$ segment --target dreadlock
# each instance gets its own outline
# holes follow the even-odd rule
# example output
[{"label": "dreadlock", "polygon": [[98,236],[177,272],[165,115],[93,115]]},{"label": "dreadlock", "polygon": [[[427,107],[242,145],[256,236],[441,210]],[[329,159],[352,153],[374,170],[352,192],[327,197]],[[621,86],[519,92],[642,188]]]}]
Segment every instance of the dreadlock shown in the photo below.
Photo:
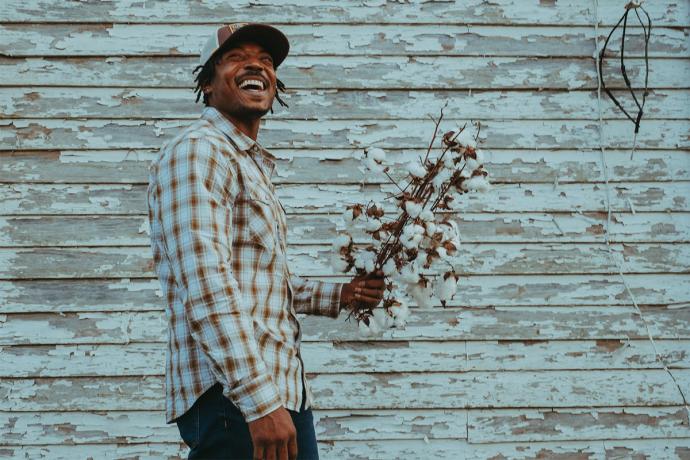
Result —
[{"label": "dreadlock", "polygon": [[[210,83],[215,76],[215,68],[220,59],[220,55],[207,61],[204,65],[200,65],[195,68],[192,73],[195,77],[196,86],[194,90],[196,94],[196,103],[198,103],[203,94],[203,102],[205,106],[209,105],[208,95],[203,92],[203,87]],[[286,88],[283,82],[279,79],[277,79],[277,90],[275,96],[281,106],[288,108],[288,104],[280,97],[279,92],[286,93]],[[273,113],[273,108],[271,107],[270,112]]]}]

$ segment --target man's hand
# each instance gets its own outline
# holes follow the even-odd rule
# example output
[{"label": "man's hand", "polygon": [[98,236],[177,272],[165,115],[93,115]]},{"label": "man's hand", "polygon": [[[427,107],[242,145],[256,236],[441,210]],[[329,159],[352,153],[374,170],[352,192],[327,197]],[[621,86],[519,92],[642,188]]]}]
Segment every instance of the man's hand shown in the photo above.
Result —
[{"label": "man's hand", "polygon": [[254,460],[296,460],[298,451],[296,436],[296,431],[290,415],[284,407],[280,407],[267,415],[258,419],[248,423],[250,434],[252,439],[254,456]]},{"label": "man's hand", "polygon": [[382,270],[378,270],[374,272],[359,276],[354,277],[352,281],[343,285],[341,296],[341,307],[345,307],[352,302],[356,302],[362,306],[372,308],[379,304],[383,298],[385,287],[384,276]]}]

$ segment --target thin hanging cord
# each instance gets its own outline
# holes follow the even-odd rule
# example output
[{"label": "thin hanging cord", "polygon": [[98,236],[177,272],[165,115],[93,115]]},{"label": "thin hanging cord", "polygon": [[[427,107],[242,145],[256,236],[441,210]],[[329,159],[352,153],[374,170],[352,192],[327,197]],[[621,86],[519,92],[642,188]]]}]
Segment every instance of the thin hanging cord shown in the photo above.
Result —
[{"label": "thin hanging cord", "polygon": [[[635,151],[640,124],[644,111],[644,107],[648,91],[649,62],[648,57],[648,45],[651,33],[651,20],[645,9],[641,6],[642,2],[637,3],[630,1],[625,7],[625,12],[619,21],[610,31],[601,50],[597,49],[598,57],[597,67],[599,84],[614,103],[626,116],[635,125],[632,148],[630,158],[632,160]],[[643,30],[645,47],[644,49],[645,71],[645,75],[644,90],[642,96],[642,104],[639,103],[631,84],[626,71],[624,59],[628,15],[631,9],[633,10]],[[638,110],[637,116],[634,118],[628,113],[607,87],[603,79],[603,70],[602,68],[606,50],[610,39],[616,29],[620,26],[621,22],[623,23],[620,51],[620,69],[626,85]],[[647,19],[647,25],[646,27],[637,10],[641,8]]]},{"label": "thin hanging cord", "polygon": [[[630,288],[623,273],[622,267],[610,246],[609,235],[611,216],[611,210],[610,189],[608,177],[603,138],[603,123],[601,97],[602,84],[602,80],[600,72],[601,66],[600,58],[603,53],[603,49],[599,51],[598,10],[598,0],[594,0],[594,7],[595,19],[594,24],[595,54],[597,61],[596,66],[598,79],[597,94],[599,145],[601,155],[601,159],[602,169],[605,181],[605,185],[607,209],[607,216],[605,236],[605,241],[608,255],[611,260],[616,266],[621,280],[635,308],[636,312],[645,326],[646,332],[655,354],[655,359],[661,364],[676,386],[682,399],[686,412],[686,423],[690,424],[690,408],[682,388],[668,367],[665,359],[659,352],[650,329],[649,323],[642,312],[631,289]],[[649,36],[645,30],[645,58]],[[647,91],[645,80],[645,96]],[[638,120],[638,124],[641,116],[641,111]],[[637,130],[634,137],[636,138]],[[625,78],[627,83],[627,75]]]}]

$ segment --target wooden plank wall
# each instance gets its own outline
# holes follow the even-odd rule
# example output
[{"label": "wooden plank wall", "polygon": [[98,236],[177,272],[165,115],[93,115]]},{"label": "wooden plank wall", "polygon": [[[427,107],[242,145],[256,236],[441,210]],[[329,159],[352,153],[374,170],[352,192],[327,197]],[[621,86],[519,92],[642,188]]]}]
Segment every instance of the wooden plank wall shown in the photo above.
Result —
[{"label": "wooden plank wall", "polygon": [[[690,202],[690,40],[690,3],[686,0],[660,0],[646,4],[654,24],[650,46],[650,91],[634,157],[630,160],[633,126],[603,97],[601,125],[598,121],[594,23],[598,16],[600,41],[622,14],[625,1],[570,1],[466,0],[454,2],[264,1],[108,1],[4,0],[0,5],[0,396],[0,458],[174,458],[185,453],[174,426],[165,426],[163,410],[164,312],[149,252],[144,200],[148,165],[160,144],[200,113],[191,91],[192,70],[205,35],[222,19],[276,23],[290,37],[293,51],[278,73],[290,89],[288,110],[279,109],[267,119],[259,140],[280,158],[275,182],[289,214],[291,262],[303,276],[340,280],[324,262],[344,204],[383,194],[391,187],[376,181],[361,182],[361,170],[350,154],[367,144],[385,147],[400,164],[423,151],[433,126],[429,118],[448,100],[446,129],[470,119],[481,120],[495,190],[468,200],[457,217],[465,243],[456,262],[462,276],[460,292],[446,309],[415,310],[409,328],[364,342],[346,322],[305,317],[304,355],[316,395],[317,432],[323,458],[653,458],[690,458],[690,431],[681,393],[690,394]],[[632,27],[627,70],[636,86],[643,80],[641,28]],[[613,49],[604,69],[611,87],[623,87]],[[611,211],[610,254],[605,244],[608,177]],[[656,360],[648,330],[676,380]],[[608,174],[601,168],[603,143]],[[631,293],[648,323],[636,312]]]}]

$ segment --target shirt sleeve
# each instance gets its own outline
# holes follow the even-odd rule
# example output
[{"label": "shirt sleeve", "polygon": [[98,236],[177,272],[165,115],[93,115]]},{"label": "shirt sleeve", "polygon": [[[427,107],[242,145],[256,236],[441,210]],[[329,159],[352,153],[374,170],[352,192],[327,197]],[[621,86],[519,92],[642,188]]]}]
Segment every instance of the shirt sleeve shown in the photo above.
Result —
[{"label": "shirt sleeve", "polygon": [[247,306],[243,304],[238,284],[232,272],[232,204],[238,191],[236,163],[216,145],[207,140],[193,138],[180,141],[163,155],[158,166],[158,202],[164,249],[176,278],[192,337],[201,347],[217,380],[223,385],[225,395],[238,405],[248,423],[268,414],[282,405],[278,391],[260,355],[253,331],[253,322]]},{"label": "shirt sleeve", "polygon": [[305,314],[326,316],[334,318],[338,317],[340,310],[341,291],[344,283],[333,283],[315,280],[308,281],[295,275],[290,275],[290,282],[293,292],[293,306],[296,312]]}]

